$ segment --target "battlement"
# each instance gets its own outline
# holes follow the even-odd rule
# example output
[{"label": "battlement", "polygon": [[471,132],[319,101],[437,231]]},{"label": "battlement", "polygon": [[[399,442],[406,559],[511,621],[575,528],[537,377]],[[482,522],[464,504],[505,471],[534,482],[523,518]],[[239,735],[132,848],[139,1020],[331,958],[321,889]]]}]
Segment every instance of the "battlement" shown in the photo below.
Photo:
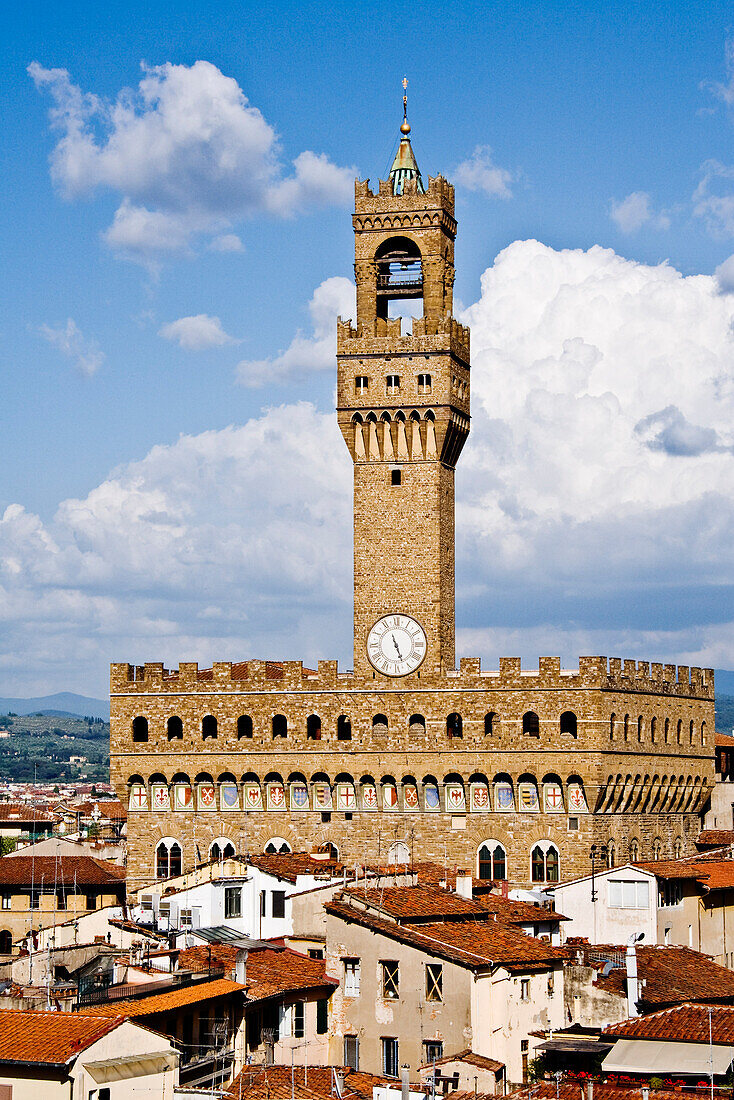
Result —
[{"label": "battlement", "polygon": [[340,316],[337,321],[337,355],[379,355],[387,357],[403,352],[407,354],[422,354],[451,351],[468,367],[470,356],[470,330],[452,317],[429,319],[424,317],[412,319],[412,332],[402,333],[402,318],[374,318],[369,322],[355,327],[350,320],[343,321]]},{"label": "battlement", "polygon": [[111,694],[161,693],[195,691],[210,694],[220,691],[250,692],[325,691],[397,691],[483,689],[488,691],[499,690],[599,689],[709,699],[714,699],[714,669],[613,658],[584,656],[579,658],[578,670],[562,669],[559,657],[541,657],[536,669],[523,669],[520,658],[500,658],[498,670],[482,670],[480,658],[461,658],[459,670],[444,670],[439,674],[412,675],[396,680],[381,677],[379,682],[356,675],[351,671],[339,672],[337,661],[319,660],[317,670],[305,667],[301,661],[276,662],[257,660],[236,663],[216,662],[212,667],[200,669],[197,662],[182,662],[177,670],[166,670],[162,663],[147,663],[141,667],[122,663],[111,665]]},{"label": "battlement", "polygon": [[426,208],[444,209],[453,215],[455,198],[454,186],[439,174],[437,177],[429,177],[425,193],[418,192],[415,180],[406,180],[401,194],[394,194],[391,181],[379,180],[377,193],[370,188],[370,180],[355,180],[355,210],[357,214],[370,213],[415,210],[417,197]]}]

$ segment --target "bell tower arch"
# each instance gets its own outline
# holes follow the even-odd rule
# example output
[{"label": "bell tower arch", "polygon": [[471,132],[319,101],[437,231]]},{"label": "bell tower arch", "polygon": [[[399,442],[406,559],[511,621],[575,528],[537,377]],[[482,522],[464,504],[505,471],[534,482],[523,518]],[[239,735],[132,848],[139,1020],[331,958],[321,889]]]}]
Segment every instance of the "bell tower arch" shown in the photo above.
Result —
[{"label": "bell tower arch", "polygon": [[[454,469],[470,429],[469,331],[452,317],[455,249],[454,189],[441,175],[423,182],[410,141],[410,127],[405,109],[400,142],[389,176],[374,192],[368,180],[355,182],[355,274],[357,293],[357,325],[339,320],[337,336],[337,411],[340,428],[354,463],[354,669],[368,678],[418,677],[422,673],[453,667],[455,658],[454,591]],[[390,615],[408,617],[407,634],[389,635],[389,645],[399,653],[414,629],[420,662],[402,663],[380,654],[373,626]],[[403,333],[401,316],[390,317],[392,303],[414,298],[422,303],[422,316],[413,317],[411,331]]]}]

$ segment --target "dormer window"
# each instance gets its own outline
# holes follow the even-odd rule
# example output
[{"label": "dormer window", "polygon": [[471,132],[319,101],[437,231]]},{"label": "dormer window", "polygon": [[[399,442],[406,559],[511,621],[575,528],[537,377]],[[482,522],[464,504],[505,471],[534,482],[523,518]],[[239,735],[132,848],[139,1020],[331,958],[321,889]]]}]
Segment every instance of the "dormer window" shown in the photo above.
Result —
[{"label": "dormer window", "polygon": [[426,395],[431,393],[432,387],[432,376],[429,374],[418,374],[418,395]]},{"label": "dormer window", "polygon": [[400,377],[397,375],[388,375],[386,378],[386,389],[387,395],[395,395],[400,393]]},{"label": "dormer window", "polygon": [[355,393],[359,395],[365,394],[368,391],[369,381],[366,376],[355,376]]}]

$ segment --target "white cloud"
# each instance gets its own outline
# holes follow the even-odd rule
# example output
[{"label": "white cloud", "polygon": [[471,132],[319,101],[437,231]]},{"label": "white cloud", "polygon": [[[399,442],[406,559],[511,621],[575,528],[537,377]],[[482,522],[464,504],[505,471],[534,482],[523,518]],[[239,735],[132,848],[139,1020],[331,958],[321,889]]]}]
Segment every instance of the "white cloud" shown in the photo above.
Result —
[{"label": "white cloud", "polygon": [[734,194],[727,191],[727,181],[734,179],[734,167],[725,165],[715,160],[709,160],[701,167],[701,179],[693,195],[694,215],[703,219],[709,231],[715,236],[734,236]]},{"label": "white cloud", "polygon": [[716,268],[715,275],[721,293],[730,293],[734,292],[734,255],[732,255]]},{"label": "white cloud", "polygon": [[40,328],[41,335],[50,343],[61,351],[66,357],[72,361],[79,372],[89,377],[95,374],[103,363],[105,358],[96,341],[85,337],[73,319],[69,318],[64,326],[55,327],[44,324]]},{"label": "white cloud", "polygon": [[267,383],[281,383],[300,378],[307,380],[312,371],[335,370],[336,334],[336,318],[341,315],[345,319],[355,317],[355,287],[350,281],[342,277],[330,277],[317,287],[309,304],[313,332],[309,335],[297,334],[285,350],[274,357],[262,360],[242,360],[236,367],[238,381],[249,387],[257,387]]},{"label": "white cloud", "polygon": [[[714,276],[683,276],[669,265],[645,266],[602,249],[556,251],[534,240],[508,246],[484,274],[480,298],[462,317],[472,328],[472,432],[457,472],[457,567],[460,650],[483,655],[489,667],[501,653],[521,654],[531,666],[539,653],[559,653],[572,668],[580,651],[734,668],[734,545],[730,536],[734,523],[734,298],[721,293]],[[213,660],[254,656],[351,659],[351,464],[332,415],[304,404],[276,407],[241,426],[184,437],[113,473],[84,499],[63,501],[49,523],[12,504],[0,521],[0,625],[6,641],[0,667],[9,695],[66,687],[102,693],[107,660]],[[270,363],[275,372],[333,368],[333,321],[337,309],[348,315],[349,283],[329,280],[313,295],[314,335]]]},{"label": "white cloud", "polygon": [[734,39],[728,39],[725,43],[725,70],[727,79],[725,83],[704,81],[700,86],[708,90],[727,107],[734,107]]},{"label": "white cloud", "polygon": [[210,250],[222,252],[240,252],[244,251],[244,246],[242,240],[235,233],[226,233],[218,236],[212,239],[208,246]]},{"label": "white cloud", "polygon": [[644,225],[648,224],[657,229],[668,229],[670,225],[670,216],[664,212],[657,213],[652,210],[650,193],[639,191],[629,193],[622,201],[612,200],[610,216],[623,233],[631,233],[637,231]]},{"label": "white cloud", "polygon": [[512,197],[511,185],[515,179],[513,173],[494,164],[491,153],[491,147],[484,145],[477,145],[471,157],[458,164],[452,174],[457,184],[473,191],[482,191],[491,196],[506,199]]},{"label": "white cloud", "polygon": [[219,317],[200,314],[181,318],[163,325],[159,331],[159,335],[168,340],[176,343],[186,351],[198,351],[237,343],[238,341],[224,331]]},{"label": "white cloud", "polygon": [[122,201],[106,234],[107,242],[127,256],[150,264],[155,256],[184,250],[194,234],[213,231],[226,238],[232,222],[264,212],[289,217],[308,207],[333,203],[346,204],[351,196],[354,170],[336,166],[325,155],[304,151],[295,158],[290,175],[284,164],[276,133],[257,108],[251,106],[236,81],[205,60],[189,66],[169,64],[144,69],[137,90],[123,89],[113,103],[81,91],[64,69],[46,69],[34,61],[28,71],[39,89],[47,89],[52,98],[51,124],[59,136],[51,156],[52,178],[68,200],[88,195],[101,188],[117,193]]}]

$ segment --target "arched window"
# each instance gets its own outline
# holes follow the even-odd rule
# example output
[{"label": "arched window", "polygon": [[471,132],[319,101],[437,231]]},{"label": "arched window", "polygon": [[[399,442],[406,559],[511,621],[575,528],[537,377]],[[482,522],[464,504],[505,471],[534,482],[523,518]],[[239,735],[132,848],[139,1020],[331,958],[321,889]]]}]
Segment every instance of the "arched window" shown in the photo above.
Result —
[{"label": "arched window", "polygon": [[285,716],[281,714],[278,714],[272,717],[272,738],[286,738],[288,729],[287,724],[287,720]]},{"label": "arched window", "polygon": [[454,712],[448,715],[446,722],[446,732],[449,739],[459,739],[463,738],[463,726],[461,714]]},{"label": "arched window", "polygon": [[388,728],[388,718],[383,714],[377,714],[373,716],[372,722],[373,730],[377,733],[386,732]]},{"label": "arched window", "polygon": [[308,716],[306,724],[307,739],[312,740],[321,740],[322,726],[320,717],[314,713]]},{"label": "arched window", "polygon": [[409,723],[409,729],[412,734],[425,734],[426,728],[425,717],[420,714],[414,714],[410,716]]},{"label": "arched window", "polygon": [[651,742],[654,743],[656,742],[657,732],[657,717],[652,717],[650,725],[650,732]]},{"label": "arched window", "polygon": [[689,744],[693,744],[694,736],[694,723],[692,719],[689,724]]},{"label": "arched window", "polygon": [[377,282],[376,291],[377,297],[376,308],[377,316],[387,319],[389,302],[396,299],[413,298],[423,298],[423,279],[420,249],[416,243],[407,237],[397,236],[384,241],[378,248],[375,254],[377,273]]},{"label": "arched window", "polygon": [[660,860],[662,853],[662,843],[660,839],[656,837],[653,841],[652,850],[652,856],[654,861]]},{"label": "arched window", "polygon": [[427,395],[431,393],[432,385],[432,378],[431,374],[418,374],[418,395]]},{"label": "arched window", "polygon": [[156,847],[155,855],[156,875],[157,879],[166,879],[180,875],[182,868],[182,850],[178,841],[172,838],[163,838]]},{"label": "arched window", "polygon": [[560,734],[567,735],[576,738],[578,730],[577,727],[577,718],[574,712],[566,711],[561,714],[560,721]]},{"label": "arched window", "polygon": [[638,742],[642,742],[644,734],[644,720],[643,716],[639,716],[637,724],[637,736]]},{"label": "arched window", "polygon": [[607,846],[607,867],[610,869],[614,869],[616,862],[616,847],[614,842],[610,841]]},{"label": "arched window", "polygon": [[148,719],[143,716],[138,716],[133,719],[132,726],[132,732],[133,742],[148,742]]},{"label": "arched window", "polygon": [[639,843],[637,839],[634,839],[630,841],[629,849],[630,853],[630,862],[637,862],[639,859]]},{"label": "arched window", "polygon": [[505,850],[501,844],[491,840],[486,842],[480,847],[478,855],[478,878],[485,880],[503,880],[507,878]]},{"label": "arched window", "polygon": [[217,738],[217,719],[211,715],[207,715],[202,720],[202,739],[204,740]]},{"label": "arched window", "polygon": [[233,857],[236,855],[234,844],[225,838],[220,837],[211,844],[209,850],[209,856],[211,861],[218,861]]},{"label": "arched window", "polygon": [[337,740],[342,741],[347,741],[352,739],[352,731],[351,722],[348,716],[344,715],[340,715],[337,720]]},{"label": "arched window", "polygon": [[407,844],[401,841],[397,841],[390,845],[388,852],[387,863],[391,865],[406,864],[410,863],[410,852]]},{"label": "arched window", "polygon": [[540,733],[539,720],[537,713],[533,711],[528,711],[523,715],[522,724],[522,731],[524,735],[535,737],[539,737]]},{"label": "arched window", "polygon": [[664,724],[664,743],[668,744],[669,740],[670,726],[670,719],[666,717]]},{"label": "arched window", "polygon": [[484,730],[485,736],[492,736],[495,732],[495,725],[497,721],[497,716],[495,712],[489,712],[485,714],[484,723]]},{"label": "arched window", "polygon": [[706,745],[706,723],[704,720],[701,725],[701,745]]},{"label": "arched window", "polygon": [[237,735],[238,739],[251,738],[253,737],[253,722],[251,716],[247,715],[240,715],[237,720]]},{"label": "arched window", "polygon": [[338,860],[338,850],[334,844],[328,841],[323,844],[318,846],[317,851],[318,854],[328,856],[329,860],[336,861]]},{"label": "arched window", "polygon": [[674,857],[677,859],[681,858],[682,854],[683,847],[681,838],[677,837],[674,843]]},{"label": "arched window", "polygon": [[264,851],[267,854],[285,854],[289,853],[293,850],[286,840],[280,837],[274,837],[269,840],[265,846]]},{"label": "arched window", "polygon": [[623,740],[628,743],[629,737],[629,726],[630,718],[629,714],[625,714],[624,718],[623,735]]},{"label": "arched window", "polygon": [[616,715],[613,711],[610,717],[609,737],[610,741],[614,741],[615,735],[616,719]]},{"label": "arched window", "polygon": [[12,933],[8,930],[0,930],[0,954],[12,954]]},{"label": "arched window", "polygon": [[183,739],[183,726],[182,719],[178,716],[170,716],[167,721],[167,733],[168,741],[179,740]]},{"label": "arched window", "polygon": [[677,728],[676,732],[677,736],[677,743],[681,745],[682,739],[682,732],[683,722],[679,719],[677,723]]},{"label": "arched window", "polygon": [[548,841],[540,841],[533,847],[531,855],[531,878],[534,883],[559,882],[559,855],[556,846]]},{"label": "arched window", "polygon": [[395,374],[386,375],[386,395],[395,395],[400,393],[400,376]]},{"label": "arched window", "polygon": [[355,376],[355,393],[360,395],[365,393],[368,391],[369,381],[367,376]]}]

